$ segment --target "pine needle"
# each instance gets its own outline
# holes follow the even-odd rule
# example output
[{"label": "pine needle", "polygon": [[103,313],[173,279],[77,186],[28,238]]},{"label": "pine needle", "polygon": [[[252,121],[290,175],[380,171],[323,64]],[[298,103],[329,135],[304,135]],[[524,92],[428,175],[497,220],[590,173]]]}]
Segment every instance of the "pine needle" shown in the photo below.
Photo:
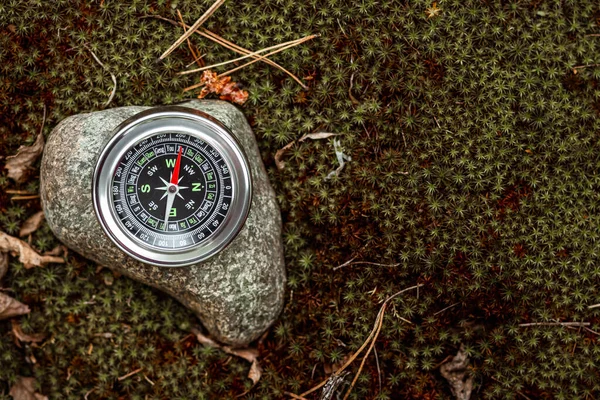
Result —
[{"label": "pine needle", "polygon": [[300,39],[296,42],[280,48],[265,55],[255,59],[247,63],[233,69],[225,72],[218,76],[223,76],[228,75],[234,72],[270,56],[292,47],[294,47],[309,40],[311,40],[319,35],[310,35]]},{"label": "pine needle", "polygon": [[179,38],[159,57],[159,61],[165,58],[171,53],[182,43],[198,29],[202,23],[204,23],[226,0],[216,0],[213,4],[183,35]]},{"label": "pine needle", "polygon": [[[229,64],[246,59],[251,57],[258,56],[263,59],[268,56],[284,50],[302,43],[308,40],[313,39],[317,35],[311,35],[306,37],[268,47],[249,54],[243,56],[238,58],[215,64],[191,70],[183,71],[179,72],[178,75],[185,75],[210,69]],[[259,56],[261,53],[268,52],[274,49],[279,49],[264,56]]]}]

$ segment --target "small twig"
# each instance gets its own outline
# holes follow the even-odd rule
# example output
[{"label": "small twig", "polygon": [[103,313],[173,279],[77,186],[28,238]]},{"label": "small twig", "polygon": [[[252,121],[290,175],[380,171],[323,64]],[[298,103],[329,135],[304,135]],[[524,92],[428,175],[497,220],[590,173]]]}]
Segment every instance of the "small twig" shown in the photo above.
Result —
[{"label": "small twig", "polygon": [[584,35],[584,37],[599,37],[600,35],[600,34],[586,34],[588,35]]},{"label": "small twig", "polygon": [[8,189],[4,191],[8,194],[29,195],[33,195],[36,194],[25,190],[22,190]]},{"label": "small twig", "polygon": [[143,370],[143,367],[142,367],[135,370],[125,375],[118,378],[118,381],[122,381],[138,373]]},{"label": "small twig", "polygon": [[520,327],[541,326],[555,326],[576,327],[586,327],[590,325],[590,323],[588,322],[537,322],[535,323],[527,323],[519,324]]},{"label": "small twig", "polygon": [[[198,32],[198,33],[211,40],[227,48],[240,54],[250,54],[253,52],[231,42],[208,30],[204,29],[204,30]],[[297,82],[304,90],[308,90],[308,86],[307,86],[297,77],[292,73],[286,69],[275,62],[265,57],[261,58],[256,56],[252,57],[255,58],[281,70]]]},{"label": "small twig", "polygon": [[577,66],[573,67],[573,70],[588,68],[595,67],[600,67],[600,63],[598,64],[590,64]]},{"label": "small twig", "polygon": [[84,400],[88,400],[88,396],[97,388],[93,388],[89,390],[84,396]]},{"label": "small twig", "polygon": [[200,26],[203,23],[224,3],[225,0],[216,0],[210,8],[179,38],[159,57],[159,61],[165,58],[179,46],[185,40],[195,32]]},{"label": "small twig", "polygon": [[351,264],[357,257],[353,257],[353,258],[338,266],[333,268],[334,271],[342,268]]},{"label": "small twig", "polygon": [[372,262],[364,261],[352,261],[357,257],[354,257],[354,258],[346,262],[345,263],[333,268],[334,272],[335,271],[349,265],[370,265],[388,267],[396,267],[402,264],[398,263],[392,264],[385,264]]},{"label": "small twig", "polygon": [[[198,29],[195,33],[204,37],[228,49],[241,54],[251,54],[251,51],[225,39],[218,35],[206,29]],[[292,73],[277,63],[265,57],[260,60],[278,69],[287,74],[298,83],[302,86],[303,89],[307,90],[308,88],[301,80]],[[165,21],[176,26],[181,26],[181,24],[176,21],[157,15],[146,15],[139,18],[153,18]],[[194,63],[192,63],[185,67],[188,68]],[[186,24],[184,28],[189,28]],[[257,58],[257,55],[252,57]]]},{"label": "small twig", "polygon": [[[384,300],[382,305],[377,315],[372,331],[361,346],[334,374],[339,375],[359,356],[362,351],[371,343],[370,347],[367,353],[367,356],[375,344],[373,338],[376,339],[380,331],[387,303],[399,295],[407,291],[416,289],[425,285],[421,284],[417,284],[417,285],[407,288],[395,293]],[[322,387],[329,381],[330,377],[328,377],[317,385],[300,395],[300,397],[304,397]],[[355,382],[364,364],[366,357],[365,357],[358,372],[353,382]],[[352,385],[346,395],[347,398],[352,388]]]},{"label": "small twig", "polygon": [[104,70],[110,74],[113,84],[113,88],[110,94],[108,99],[104,105],[104,107],[107,107],[112,101],[115,95],[117,87],[117,80],[115,75],[111,72],[108,69],[100,60],[90,48],[86,45],[85,46],[88,50],[94,59]]},{"label": "small twig", "polygon": [[293,393],[285,391],[284,394],[285,394],[293,398],[293,399],[302,400],[307,400],[306,398],[300,395],[297,395]]},{"label": "small twig", "polygon": [[[186,67],[186,68],[203,58],[198,56],[198,55],[194,49],[190,40],[189,37],[186,40],[189,49],[194,59],[194,61]],[[180,25],[183,27],[184,33],[186,33],[188,29],[179,10],[177,10],[177,13],[180,21]],[[201,67],[204,65],[202,63],[198,62],[198,66]]]},{"label": "small twig", "polygon": [[461,303],[459,302],[457,302],[433,314],[434,316],[439,314],[451,308],[456,306],[457,305]]},{"label": "small twig", "polygon": [[376,347],[373,348],[374,352],[378,374],[379,392],[383,391],[382,390],[382,376],[377,352]]},{"label": "small twig", "polygon": [[600,333],[593,330],[589,328],[585,327],[582,328],[587,331],[596,335],[600,336]]},{"label": "small twig", "polygon": [[[189,70],[179,72],[178,75],[185,75],[202,71],[233,63],[239,61],[249,58],[253,57],[258,56],[263,53],[270,51],[274,49],[279,49],[279,51],[285,50],[289,46],[296,45],[316,37],[316,35],[309,35],[309,36],[291,41],[282,43],[262,49],[246,55],[234,59],[211,65],[200,68]],[[264,56],[260,56],[261,59],[276,53],[274,51],[272,54],[268,54]]]},{"label": "small twig", "polygon": [[26,196],[14,196],[11,198],[11,202],[13,200],[28,200],[40,198],[40,195],[30,195]]},{"label": "small twig", "polygon": [[[186,64],[186,68],[188,68],[202,59],[206,56],[206,52],[205,54],[203,54],[194,59],[192,62],[187,65]],[[197,64],[201,65],[200,63]]]},{"label": "small twig", "polygon": [[385,301],[381,308],[379,320],[377,326],[377,330],[365,355],[363,358],[358,370],[352,382],[343,399],[343,400],[347,400],[353,388],[361,373],[364,366],[366,360],[370,354],[373,349],[382,327],[385,311],[387,304]]},{"label": "small twig", "polygon": [[313,39],[321,35],[310,35],[303,38],[297,40],[297,41],[273,51],[265,55],[255,59],[240,66],[225,72],[219,75],[220,77],[228,75],[236,71],[246,67],[270,56],[276,54],[280,52],[296,46],[305,42]]},{"label": "small twig", "polygon": [[153,386],[156,384],[151,380],[144,374],[143,375],[146,381],[152,385]]},{"label": "small twig", "polygon": [[[256,59],[233,69],[227,71],[218,75],[219,78],[230,74],[254,63],[262,60],[272,55],[280,52],[300,44],[313,38],[318,36],[316,35],[312,35],[287,43],[291,43],[267,54]],[[185,74],[190,73],[196,71],[200,71],[208,69],[213,67],[222,65],[230,63],[236,60],[231,60],[229,61],[193,70],[181,72],[178,74]],[[200,82],[200,83],[187,87],[183,90],[184,92],[188,91],[204,86],[204,82]],[[265,51],[268,49],[259,50],[259,51],[237,59],[237,60],[250,57],[256,55],[261,52]]]},{"label": "small twig", "polygon": [[[588,310],[589,309],[599,308],[600,307],[600,303],[596,304],[588,306]],[[8,194],[8,191],[7,192]]]}]

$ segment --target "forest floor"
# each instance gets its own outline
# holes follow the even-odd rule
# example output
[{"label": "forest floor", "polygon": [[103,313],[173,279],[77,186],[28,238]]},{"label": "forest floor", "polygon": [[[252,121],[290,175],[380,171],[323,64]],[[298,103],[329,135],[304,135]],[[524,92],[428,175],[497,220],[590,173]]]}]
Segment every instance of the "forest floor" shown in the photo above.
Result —
[{"label": "forest floor", "polygon": [[[25,333],[45,335],[40,343],[22,343],[13,337],[11,320],[0,321],[0,399],[5,400],[19,376],[36,378],[38,391],[52,399],[145,399],[284,398],[305,392],[327,378],[361,346],[380,321],[381,331],[348,398],[353,399],[449,399],[454,397],[439,368],[461,349],[467,357],[474,399],[587,399],[600,398],[600,290],[600,116],[600,4],[592,1],[528,1],[264,0],[226,1],[202,27],[252,51],[315,33],[321,36],[271,57],[307,85],[307,90],[281,71],[259,61],[231,75],[250,94],[242,109],[253,127],[282,212],[288,278],[285,310],[257,347],[263,376],[255,386],[248,377],[249,362],[198,342],[190,332],[198,323],[193,314],[168,296],[97,266],[70,251],[65,263],[27,269],[13,256],[1,290],[31,307],[31,313],[14,319]],[[103,109],[118,81],[110,106],[171,104],[198,95],[182,89],[199,82],[200,75],[177,75],[201,53],[206,65],[234,58],[238,55],[197,34],[158,65],[155,61],[184,31],[155,16],[193,23],[214,1],[151,0],[9,0],[0,2],[0,165],[22,145],[31,145],[39,132],[46,107],[45,136],[68,115]],[[37,170],[24,183],[16,184],[3,169],[0,178],[0,230],[16,236],[24,221],[42,208],[38,198],[17,200],[10,191],[39,192]],[[41,253],[59,244],[45,223],[27,239]],[[339,136],[295,143],[283,154],[281,170],[274,161],[276,152],[307,133],[330,132]],[[362,360],[362,355],[349,366],[338,391],[348,390]],[[328,176],[338,165],[333,139],[350,159],[338,175]],[[377,315],[386,297],[416,285],[423,285],[390,300],[381,321]],[[320,389],[305,397],[318,399]]]}]

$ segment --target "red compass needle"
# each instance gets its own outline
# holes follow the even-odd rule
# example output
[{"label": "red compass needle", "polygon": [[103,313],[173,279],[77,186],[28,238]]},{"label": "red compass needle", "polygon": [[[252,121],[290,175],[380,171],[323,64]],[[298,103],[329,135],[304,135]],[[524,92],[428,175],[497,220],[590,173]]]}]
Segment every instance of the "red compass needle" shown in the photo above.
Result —
[{"label": "red compass needle", "polygon": [[174,185],[178,185],[179,175],[180,168],[181,158],[183,147],[180,147],[172,175],[170,183]]}]

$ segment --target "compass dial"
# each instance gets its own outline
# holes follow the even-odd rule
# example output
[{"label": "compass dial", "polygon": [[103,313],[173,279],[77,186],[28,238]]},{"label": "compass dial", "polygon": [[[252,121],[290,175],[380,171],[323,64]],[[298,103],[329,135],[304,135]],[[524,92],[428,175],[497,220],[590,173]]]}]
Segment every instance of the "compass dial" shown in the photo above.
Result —
[{"label": "compass dial", "polygon": [[165,133],[152,136],[134,145],[121,159],[113,176],[112,189],[112,202],[119,221],[132,235],[149,246],[160,249],[183,249],[205,241],[219,229],[230,209],[232,198],[232,182],[230,168],[221,155],[214,147],[202,140],[186,134]]},{"label": "compass dial", "polygon": [[92,191],[95,212],[102,228],[112,242],[129,256],[146,263],[159,266],[186,266],[206,260],[225,248],[236,236],[243,226],[249,211],[252,197],[252,185],[249,166],[244,153],[234,134],[218,121],[206,114],[189,108],[171,106],[151,109],[135,115],[118,126],[99,156],[93,176]]}]

